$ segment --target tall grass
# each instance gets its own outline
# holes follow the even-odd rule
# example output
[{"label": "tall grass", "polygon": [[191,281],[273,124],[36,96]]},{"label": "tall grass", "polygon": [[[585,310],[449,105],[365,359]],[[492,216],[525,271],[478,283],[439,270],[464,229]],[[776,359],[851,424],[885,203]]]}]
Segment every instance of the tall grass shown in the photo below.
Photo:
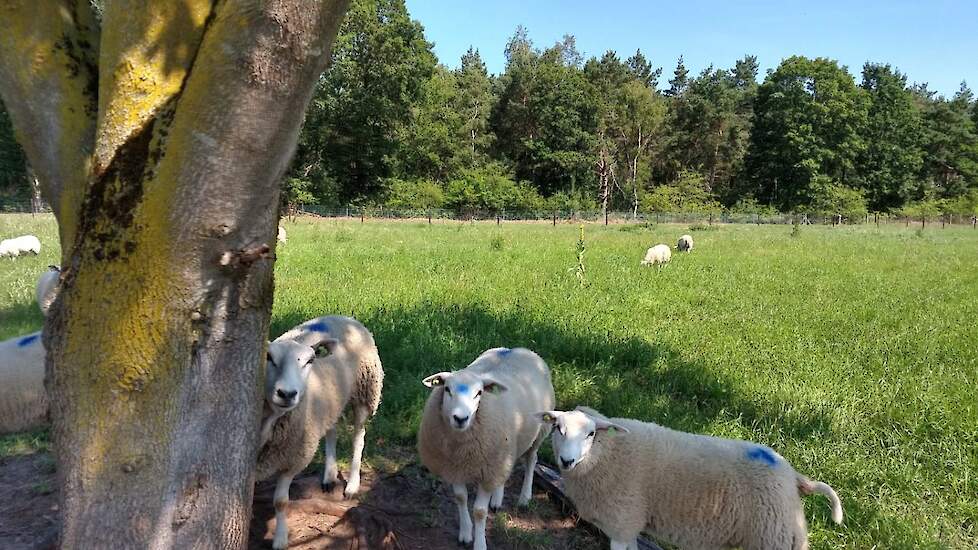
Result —
[{"label": "tall grass", "polygon": [[[463,367],[486,347],[526,345],[550,363],[561,408],[587,403],[608,414],[638,418],[689,431],[755,440],[774,447],[805,474],[833,485],[842,497],[848,518],[842,528],[830,525],[827,503],[818,496],[805,499],[814,548],[975,548],[978,544],[978,292],[978,233],[968,229],[926,229],[920,237],[903,228],[809,226],[792,237],[785,226],[726,226],[698,233],[695,252],[675,255],[668,268],[659,272],[638,266],[646,248],[658,242],[673,242],[687,227],[661,224],[622,231],[615,227],[590,226],[587,230],[587,287],[575,277],[577,226],[334,222],[303,219],[289,226],[289,243],[278,250],[273,336],[310,317],[328,313],[353,314],[374,331],[387,374],[383,405],[368,433],[370,454],[382,454],[390,444],[412,444],[427,391],[419,381],[430,373]],[[56,256],[50,246],[39,257],[0,262],[0,336],[8,337],[40,327],[40,317],[32,303],[33,281]],[[54,234],[53,221],[0,215],[0,234],[35,231],[48,243]]]}]

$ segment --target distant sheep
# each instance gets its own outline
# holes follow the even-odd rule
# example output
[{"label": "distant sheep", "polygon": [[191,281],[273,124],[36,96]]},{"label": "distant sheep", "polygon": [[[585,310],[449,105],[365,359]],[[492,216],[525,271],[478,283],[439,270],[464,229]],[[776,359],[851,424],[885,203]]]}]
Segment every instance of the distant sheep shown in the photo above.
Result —
[{"label": "distant sheep", "polygon": [[48,402],[44,387],[45,365],[45,354],[40,331],[0,342],[0,435],[29,430],[43,426],[47,420]]},{"label": "distant sheep", "polygon": [[0,242],[0,257],[15,257],[29,253],[36,255],[40,253],[41,246],[38,237],[31,235],[26,235],[10,239],[6,239]]},{"label": "distant sheep", "polygon": [[277,238],[278,241],[284,244],[287,242],[287,233],[285,229],[282,225],[278,225],[278,229]]},{"label": "distant sheep", "polygon": [[57,296],[59,290],[60,268],[55,265],[51,265],[48,270],[39,277],[36,287],[36,300],[41,311],[45,316]]},{"label": "distant sheep", "polygon": [[[486,519],[489,508],[496,509],[502,506],[504,486],[517,460],[523,461],[525,476],[517,504],[523,506],[529,503],[538,450],[550,430],[535,420],[534,413],[555,400],[549,368],[537,354],[527,349],[494,348],[484,352],[464,369],[454,372],[442,372],[425,378],[422,383],[433,389],[427,401],[418,434],[418,447],[422,463],[434,474],[451,484],[459,515],[459,544],[474,543],[474,550],[486,550]],[[468,511],[468,484],[476,484],[476,499],[473,507],[474,527]]]},{"label": "distant sheep", "polygon": [[[352,406],[354,419],[353,454],[344,495],[349,499],[359,490],[361,461],[367,421],[379,407],[383,380],[383,371],[373,337],[364,326],[352,318],[330,316],[310,320],[287,332],[268,345],[265,385],[265,403],[256,476],[258,480],[277,478],[274,500],[277,521],[272,548],[282,549],[288,546],[287,516],[289,489],[293,478],[311,462],[320,441],[325,437],[323,487],[328,492],[338,480],[336,457],[337,422],[348,404]],[[317,358],[317,351],[328,351],[329,355]]]},{"label": "distant sheep", "polygon": [[648,249],[641,265],[657,265],[661,267],[670,261],[671,257],[671,251],[668,245],[662,244],[658,244],[653,247]]},{"label": "distant sheep", "polygon": [[570,412],[550,411],[538,413],[542,423],[555,427],[552,444],[564,481],[566,493],[582,518],[595,524],[610,538],[612,550],[637,549],[637,536],[646,531],[679,547],[715,550],[738,547],[746,550],[807,549],[807,525],[799,496],[820,493],[830,498],[833,521],[841,523],[843,515],[841,503],[833,489],[824,483],[813,481],[795,471],[787,461],[771,449],[751,442],[683,433],[650,423],[618,418],[610,419],[584,406]]},{"label": "distant sheep", "polygon": [[684,252],[691,252],[693,249],[693,240],[692,236],[688,234],[683,234],[679,239],[677,245],[677,250]]}]

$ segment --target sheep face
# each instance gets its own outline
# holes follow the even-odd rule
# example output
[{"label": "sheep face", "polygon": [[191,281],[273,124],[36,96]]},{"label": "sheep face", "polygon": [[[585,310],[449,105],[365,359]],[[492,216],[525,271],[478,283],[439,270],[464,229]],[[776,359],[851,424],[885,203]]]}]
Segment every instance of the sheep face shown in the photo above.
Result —
[{"label": "sheep face", "polygon": [[421,382],[429,388],[442,387],[441,413],[445,423],[460,432],[468,430],[472,424],[483,396],[485,392],[493,393],[506,391],[506,386],[486,375],[480,375],[469,372],[460,371],[455,373],[443,372],[427,377]]},{"label": "sheep face", "polygon": [[278,412],[283,413],[293,409],[300,403],[306,389],[308,378],[318,354],[325,350],[330,352],[336,343],[336,339],[324,339],[311,345],[307,345],[289,340],[270,342],[268,348],[265,383],[265,397],[270,406]]},{"label": "sheep face", "polygon": [[553,451],[561,471],[570,471],[584,460],[590,451],[597,432],[606,431],[613,429],[628,432],[626,428],[605,420],[592,417],[580,411],[563,412],[559,411],[548,411],[537,413],[541,422],[551,424],[554,428],[552,435]]}]

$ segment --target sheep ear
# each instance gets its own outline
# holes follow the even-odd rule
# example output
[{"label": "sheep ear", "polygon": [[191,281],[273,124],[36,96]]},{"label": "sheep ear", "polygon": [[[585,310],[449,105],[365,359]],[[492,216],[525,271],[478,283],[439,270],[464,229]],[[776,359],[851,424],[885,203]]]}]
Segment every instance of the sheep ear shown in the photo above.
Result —
[{"label": "sheep ear", "polygon": [[313,346],[317,356],[326,356],[334,353],[339,343],[338,339],[334,338],[325,338],[314,346]]},{"label": "sheep ear", "polygon": [[558,418],[562,413],[559,411],[542,411],[534,414],[539,421],[543,423],[552,425],[555,424]]},{"label": "sheep ear", "polygon": [[482,378],[483,386],[484,391],[495,394],[507,391],[509,387],[490,377],[486,376]]},{"label": "sheep ear", "polygon": [[431,388],[444,385],[446,378],[452,373],[446,372],[442,372],[437,374],[432,375],[422,380],[422,382],[426,387]]},{"label": "sheep ear", "polygon": [[607,431],[610,433],[615,433],[616,431],[620,431],[623,433],[629,433],[628,429],[620,425],[606,420],[600,419],[592,418],[595,424],[596,430],[601,431]]}]

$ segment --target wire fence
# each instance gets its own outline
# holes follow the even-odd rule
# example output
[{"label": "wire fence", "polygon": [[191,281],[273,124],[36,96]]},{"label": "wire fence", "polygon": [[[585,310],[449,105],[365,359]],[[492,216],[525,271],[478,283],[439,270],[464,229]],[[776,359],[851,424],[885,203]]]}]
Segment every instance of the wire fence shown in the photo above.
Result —
[{"label": "wire fence", "polygon": [[587,210],[505,210],[399,209],[380,206],[372,207],[353,206],[340,208],[332,208],[315,205],[298,205],[290,212],[289,216],[310,215],[327,218],[359,219],[363,221],[379,219],[398,220],[426,220],[430,223],[449,221],[494,221],[498,224],[505,222],[549,222],[553,224],[578,222],[616,224],[656,224],[660,223],[702,225],[730,224],[839,225],[868,224],[896,224],[928,226],[970,225],[976,227],[975,216],[947,215],[920,217],[911,217],[886,214],[870,214],[856,218],[843,216],[809,213],[757,213],[717,212],[634,212]]},{"label": "wire fence", "polygon": [[[381,206],[353,206],[334,208],[317,205],[301,204],[288,209],[287,216],[309,215],[318,217],[358,219],[362,221],[382,219],[393,220],[425,220],[429,223],[452,221],[526,222],[548,222],[554,225],[561,223],[652,224],[659,223],[701,225],[734,224],[860,225],[864,224],[918,226],[923,228],[938,225],[942,227],[967,225],[978,229],[978,219],[974,216],[952,214],[912,217],[889,214],[869,214],[857,217],[816,213],[742,213],[725,211],[715,212],[637,212],[588,210],[436,209],[400,209]],[[0,199],[0,213],[51,213],[51,207],[42,201]]]}]

